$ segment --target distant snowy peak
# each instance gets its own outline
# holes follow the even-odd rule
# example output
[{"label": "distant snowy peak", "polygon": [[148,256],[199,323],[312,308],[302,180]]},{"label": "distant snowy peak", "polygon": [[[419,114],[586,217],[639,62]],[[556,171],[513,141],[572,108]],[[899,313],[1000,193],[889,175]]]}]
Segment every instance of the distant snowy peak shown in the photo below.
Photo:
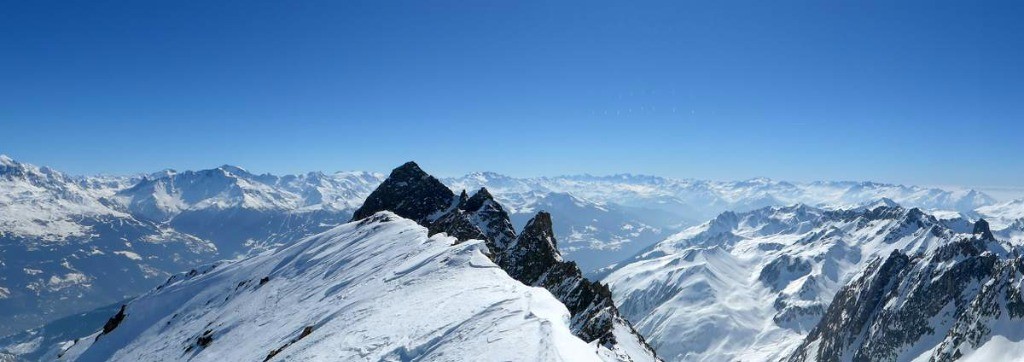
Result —
[{"label": "distant snowy peak", "polygon": [[361,204],[362,200],[381,180],[382,176],[378,174],[358,172],[341,172],[331,175],[315,172],[302,175],[281,176],[252,174],[239,167],[227,165],[215,169],[179,172],[169,171],[147,177],[131,187],[118,192],[110,199],[135,213],[156,220],[167,220],[182,212],[210,209],[219,210],[238,208],[252,210],[268,210],[286,212],[309,210],[351,210]]},{"label": "distant snowy peak", "polygon": [[130,302],[96,334],[70,341],[53,353],[62,361],[156,361],[179,360],[206,361],[372,360],[415,360],[606,361],[618,359],[614,352],[578,339],[569,331],[569,311],[545,290],[518,284],[486,257],[480,240],[455,244],[455,239],[445,236],[428,237],[426,228],[392,213],[382,212],[297,242],[289,247],[237,262],[198,269]]},{"label": "distant snowy peak", "polygon": [[5,233],[19,236],[49,240],[60,240],[70,236],[81,236],[88,232],[89,227],[78,222],[83,218],[105,217],[118,218],[130,218],[127,214],[111,209],[98,200],[106,192],[101,189],[94,189],[89,185],[52,169],[18,162],[3,155],[0,159],[0,235]]}]

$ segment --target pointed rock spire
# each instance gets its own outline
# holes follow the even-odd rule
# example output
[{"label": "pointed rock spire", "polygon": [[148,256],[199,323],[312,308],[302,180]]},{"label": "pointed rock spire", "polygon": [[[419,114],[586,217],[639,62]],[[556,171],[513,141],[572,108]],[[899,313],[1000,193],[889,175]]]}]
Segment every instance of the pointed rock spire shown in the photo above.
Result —
[{"label": "pointed rock spire", "polygon": [[478,191],[463,204],[462,209],[468,211],[476,211],[480,209],[485,202],[494,200],[493,196],[491,195],[485,187],[483,187]]},{"label": "pointed rock spire", "polygon": [[556,240],[552,228],[552,221],[549,213],[542,211],[527,223],[522,232],[516,240],[509,248],[499,264],[505,264],[510,275],[514,278],[528,284],[535,284],[545,272],[563,261],[556,247]]},{"label": "pointed rock spire", "polygon": [[983,219],[978,219],[974,225],[973,234],[979,236],[983,240],[995,240],[994,236],[987,221]]},{"label": "pointed rock spire", "polygon": [[451,207],[455,194],[437,179],[427,174],[414,162],[410,161],[393,170],[387,179],[375,190],[368,196],[364,203],[353,215],[353,221],[360,220],[380,211],[388,210],[406,218],[422,223],[428,222],[427,218]]}]

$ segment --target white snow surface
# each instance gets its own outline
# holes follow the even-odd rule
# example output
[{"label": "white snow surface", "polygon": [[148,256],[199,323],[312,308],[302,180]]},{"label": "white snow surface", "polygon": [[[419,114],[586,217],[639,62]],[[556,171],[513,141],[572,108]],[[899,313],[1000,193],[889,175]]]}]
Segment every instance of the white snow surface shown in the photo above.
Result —
[{"label": "white snow surface", "polygon": [[[427,229],[391,213],[383,212],[362,221],[345,224],[280,249],[235,262],[219,264],[177,279],[127,304],[125,320],[110,333],[95,339],[98,333],[69,344],[60,360],[95,361],[261,361],[273,350],[284,347],[271,361],[345,360],[350,361],[596,361],[613,359],[611,351],[572,336],[568,326],[569,311],[545,289],[525,286],[511,278],[484,255],[484,243],[474,240],[453,245],[455,239],[442,234],[427,238]],[[205,348],[195,344],[204,334],[213,338]],[[299,339],[308,326],[312,332]]]}]

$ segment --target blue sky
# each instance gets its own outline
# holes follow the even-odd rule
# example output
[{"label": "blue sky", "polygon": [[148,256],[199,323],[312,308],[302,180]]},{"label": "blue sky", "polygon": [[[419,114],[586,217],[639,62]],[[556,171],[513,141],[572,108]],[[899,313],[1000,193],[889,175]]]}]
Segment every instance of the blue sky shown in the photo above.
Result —
[{"label": "blue sky", "polygon": [[579,173],[607,174],[625,172],[712,179],[742,179],[761,176],[788,180],[849,179],[937,185],[1024,186],[1024,3],[947,1],[796,1],[792,2],[460,1],[186,1],[23,1],[0,4],[0,154],[76,173],[125,173],[169,168],[192,169],[234,163],[258,172],[290,173],[312,170],[386,170],[411,158],[438,175],[490,170],[521,176]]}]

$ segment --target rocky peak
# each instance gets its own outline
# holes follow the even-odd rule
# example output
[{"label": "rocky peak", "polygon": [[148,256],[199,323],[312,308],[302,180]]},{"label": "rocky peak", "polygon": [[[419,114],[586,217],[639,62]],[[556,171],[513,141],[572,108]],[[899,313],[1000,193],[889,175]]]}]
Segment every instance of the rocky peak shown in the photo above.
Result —
[{"label": "rocky peak", "polygon": [[972,233],[977,236],[982,240],[995,240],[994,236],[987,221],[983,219],[978,219],[974,224],[974,228]]},{"label": "rocky peak", "polygon": [[439,217],[441,213],[449,209],[455,196],[453,192],[437,179],[427,174],[415,163],[410,161],[393,170],[387,179],[375,190],[368,196],[364,203],[353,215],[353,221],[362,219],[384,210],[392,211],[400,216],[414,220],[422,224],[433,221],[429,220],[432,216]]},{"label": "rocky peak", "polygon": [[542,211],[528,222],[514,243],[509,247],[502,264],[507,264],[510,276],[527,284],[535,284],[544,273],[563,261],[557,249],[550,214]]},{"label": "rocky peak", "polygon": [[[476,211],[483,207],[484,203],[488,201],[494,201],[493,197],[484,186],[482,188],[464,202],[460,208],[467,211]],[[465,191],[463,191],[463,195],[465,195]]]}]

